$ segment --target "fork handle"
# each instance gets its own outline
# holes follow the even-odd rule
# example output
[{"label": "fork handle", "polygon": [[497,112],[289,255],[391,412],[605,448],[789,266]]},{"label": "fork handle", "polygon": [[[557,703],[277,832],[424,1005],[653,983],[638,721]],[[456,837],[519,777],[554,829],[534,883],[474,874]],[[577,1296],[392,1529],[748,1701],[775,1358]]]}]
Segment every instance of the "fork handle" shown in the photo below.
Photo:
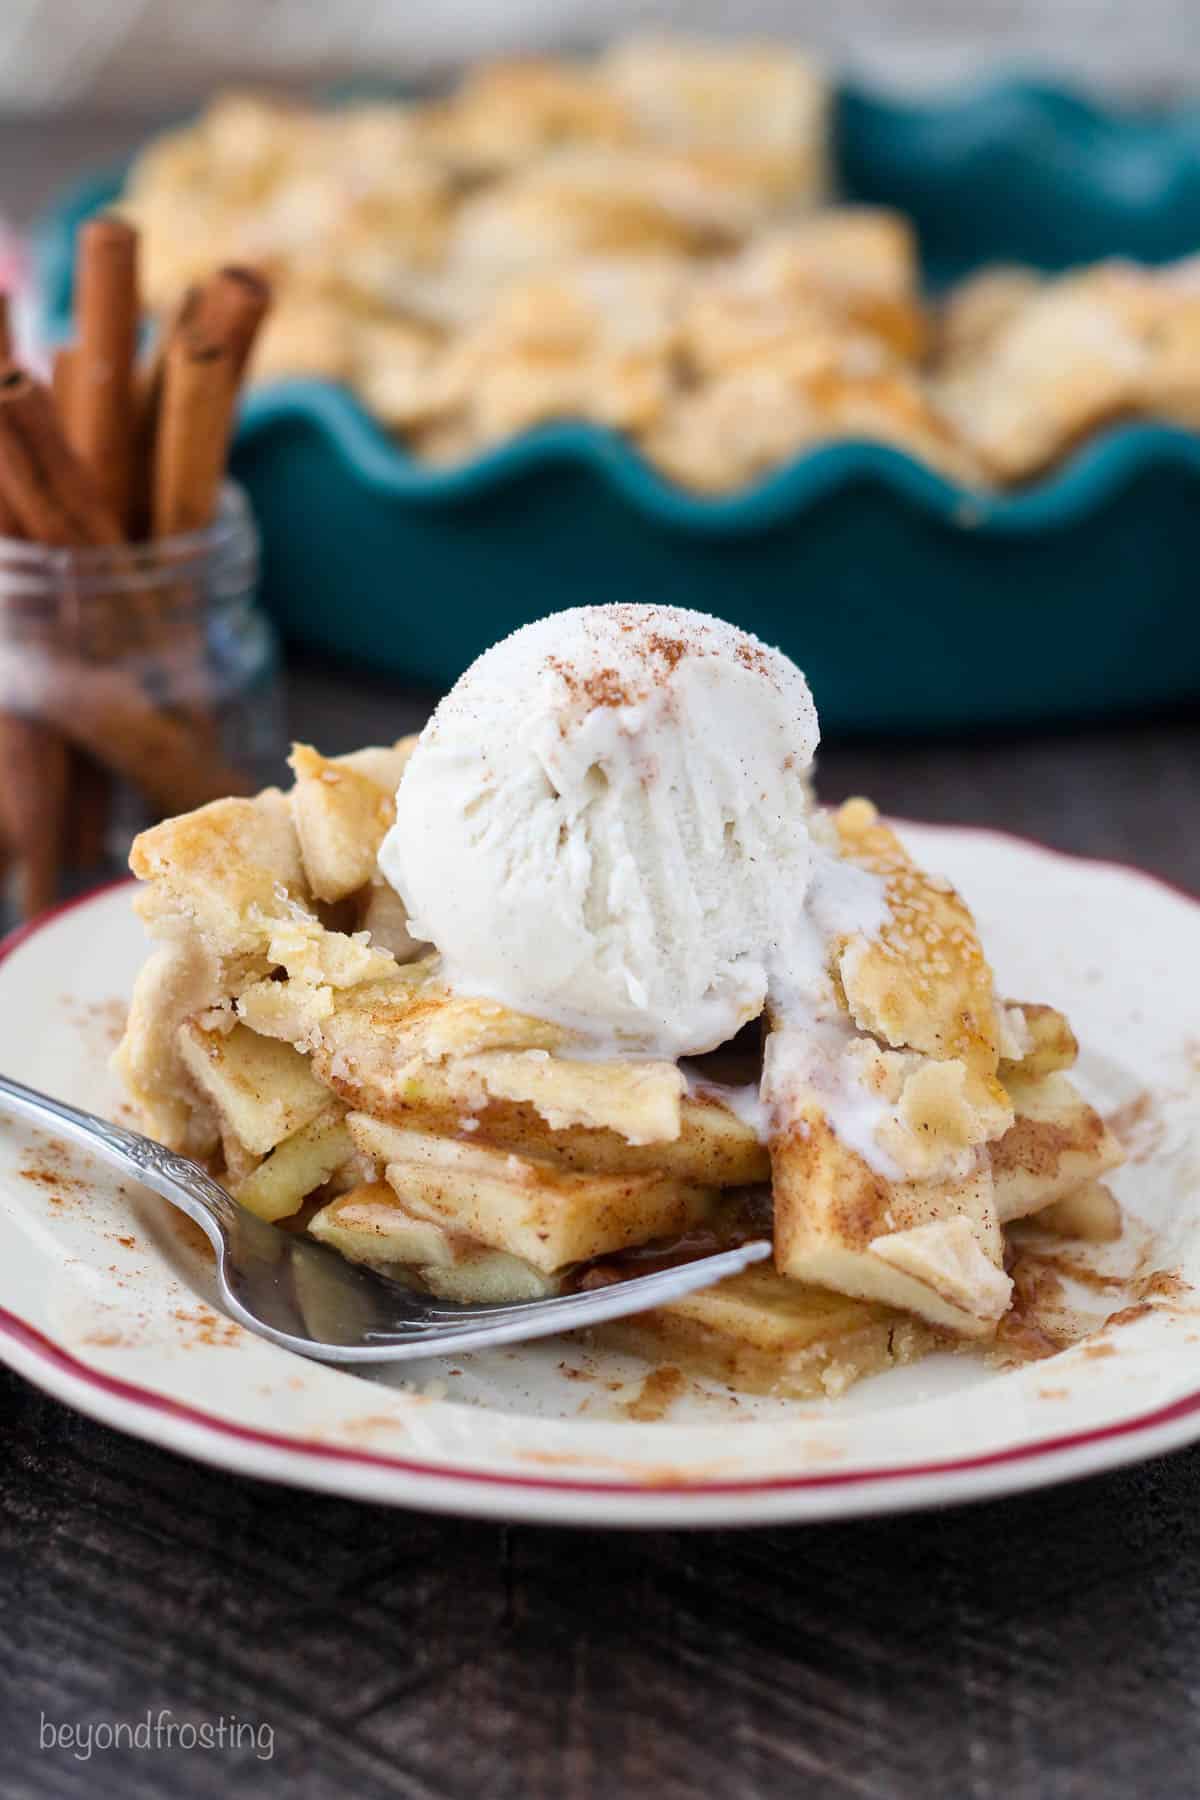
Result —
[{"label": "fork handle", "polygon": [[233,1200],[197,1163],[136,1132],[71,1105],[0,1074],[0,1101],[11,1111],[37,1124],[53,1126],[57,1134],[77,1143],[97,1155],[124,1174],[133,1176],[192,1217],[213,1238],[213,1223],[229,1228],[239,1210]]},{"label": "fork handle", "polygon": [[109,1151],[114,1161],[122,1165],[130,1153],[130,1140],[136,1140],[137,1134],[5,1076],[0,1076],[0,1093],[8,1103],[8,1109],[41,1125],[53,1120],[61,1134],[94,1151]]}]

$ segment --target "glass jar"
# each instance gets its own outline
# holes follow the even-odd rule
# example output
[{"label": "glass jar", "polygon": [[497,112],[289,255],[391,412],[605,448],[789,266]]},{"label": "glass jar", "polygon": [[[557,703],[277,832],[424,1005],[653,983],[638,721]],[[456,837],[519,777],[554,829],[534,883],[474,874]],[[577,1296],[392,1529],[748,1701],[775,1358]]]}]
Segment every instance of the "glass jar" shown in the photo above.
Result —
[{"label": "glass jar", "polygon": [[[88,771],[95,795],[97,765],[114,778],[100,783],[108,824],[104,849],[122,856],[133,833],[152,818],[183,811],[229,792],[251,792],[280,776],[285,745],[277,647],[273,630],[256,603],[259,552],[257,532],[244,494],[227,483],[213,525],[191,534],[111,548],[63,549],[0,537],[0,744],[42,741],[36,755],[47,767],[65,740],[76,768]],[[39,722],[51,731],[21,731],[22,721]]]}]

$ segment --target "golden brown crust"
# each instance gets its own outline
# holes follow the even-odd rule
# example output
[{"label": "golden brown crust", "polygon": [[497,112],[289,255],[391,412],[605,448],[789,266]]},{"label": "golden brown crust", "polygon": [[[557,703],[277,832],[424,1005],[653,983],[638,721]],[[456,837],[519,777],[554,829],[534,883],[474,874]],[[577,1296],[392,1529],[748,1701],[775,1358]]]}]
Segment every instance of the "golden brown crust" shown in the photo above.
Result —
[{"label": "golden brown crust", "polygon": [[773,1138],[771,1146],[775,1218],[775,1265],[780,1274],[913,1311],[935,1325],[966,1335],[987,1335],[1008,1302],[1009,1286],[1001,1271],[1001,1246],[987,1156],[971,1158],[965,1172],[925,1182],[888,1179],[842,1142],[814,1096]]},{"label": "golden brown crust", "polygon": [[267,789],[252,799],[232,798],[215,802],[151,828],[134,840],[129,866],[144,886],[137,897],[140,912],[152,929],[178,921],[191,924],[219,959],[263,951],[272,921],[288,918],[290,901],[305,905],[308,896],[299,846],[287,798],[276,789]]},{"label": "golden brown crust", "polygon": [[884,879],[888,916],[877,939],[851,939],[843,948],[836,965],[849,1010],[857,1025],[892,1046],[913,1048],[939,1060],[960,1059],[978,1077],[994,1077],[999,1063],[999,1027],[992,976],[969,909],[948,882],[924,874],[868,801],[852,799],[839,810],[836,819],[843,858]]},{"label": "golden brown crust", "polygon": [[379,847],[395,816],[394,785],[389,789],[364,772],[319,755],[310,745],[294,744],[289,760],[296,779],[290,798],[308,888],[318,901],[337,902],[367,885],[374,875]]}]

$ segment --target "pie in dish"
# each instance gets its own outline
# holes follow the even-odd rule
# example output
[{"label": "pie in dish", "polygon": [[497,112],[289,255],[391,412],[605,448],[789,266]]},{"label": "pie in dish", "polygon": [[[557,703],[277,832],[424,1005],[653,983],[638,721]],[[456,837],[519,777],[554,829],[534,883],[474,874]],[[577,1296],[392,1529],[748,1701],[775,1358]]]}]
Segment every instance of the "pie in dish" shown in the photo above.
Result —
[{"label": "pie in dish", "polygon": [[[848,906],[828,907],[820,960],[805,988],[744,996],[729,1040],[693,1054],[651,1054],[618,1031],[599,1041],[581,1021],[465,989],[451,958],[433,950],[385,875],[394,834],[405,838],[411,740],[330,759],[297,744],[292,788],[219,801],[145,831],[132,849],[138,909],[157,945],[139,977],[116,1064],[151,1136],[206,1161],[248,1209],[441,1294],[465,1300],[538,1296],[605,1281],[773,1231],[776,1263],[603,1330],[601,1341],[678,1361],[752,1392],[835,1393],[859,1377],[946,1343],[992,1342],[1012,1303],[1005,1229],[1034,1214],[1098,1234],[1114,1205],[1098,1180],[1121,1159],[1115,1138],[1070,1080],[1077,1047],[1068,1022],[1050,1006],[999,997],[970,910],[944,879],[925,873],[865,799],[826,813],[804,802],[807,829],[832,876],[879,897],[865,927]],[[655,616],[646,645],[678,724],[677,666],[713,623],[669,608],[581,609]],[[637,705],[591,695],[585,720],[637,735]],[[554,670],[552,656],[538,675],[577,704],[578,669]],[[654,767],[638,764],[643,785],[664,779],[665,739]],[[603,622],[636,635],[642,620]]]},{"label": "pie in dish", "polygon": [[1005,488],[1036,479],[1109,423],[1147,417],[1195,428],[1200,416],[1200,337],[1195,259],[1159,268],[1112,260],[1050,278],[1030,269],[985,268],[936,301],[922,281],[913,222],[892,209],[830,203],[834,151],[829,84],[814,60],[786,46],[634,37],[589,60],[546,57],[480,63],[445,97],[307,109],[266,96],[221,94],[197,121],[154,142],[136,161],[121,204],[142,231],[149,302],[164,319],[217,258],[267,269],[276,299],[250,368],[255,382],[302,376],[348,385],[419,460],[457,465],[536,426],[573,419],[623,433],[667,480],[701,494],[733,493],[818,445],[852,440],[893,446],[970,490]]}]

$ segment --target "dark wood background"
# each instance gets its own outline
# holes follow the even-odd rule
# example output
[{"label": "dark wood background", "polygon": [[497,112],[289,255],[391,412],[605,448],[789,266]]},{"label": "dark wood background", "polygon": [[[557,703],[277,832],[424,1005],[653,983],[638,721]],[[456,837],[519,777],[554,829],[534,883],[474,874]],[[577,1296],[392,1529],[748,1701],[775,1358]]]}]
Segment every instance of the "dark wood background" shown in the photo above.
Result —
[{"label": "dark wood background", "polygon": [[[0,1794],[4,1800],[273,1794],[466,1800],[695,1800],[801,1796],[1193,1800],[1200,1791],[1200,1449],[1057,1491],[955,1511],[800,1530],[627,1534],[455,1522],[307,1495],[209,1471],[95,1425],[0,1371]],[[866,790],[887,809],[912,817],[993,825],[1081,852],[1133,862],[1200,892],[1200,725],[1179,720],[970,744],[835,746],[822,755],[821,786],[827,799]],[[428,701],[347,673],[297,666],[288,681],[293,730],[331,752],[412,728]],[[89,1759],[40,1743],[52,1728],[139,1721],[166,1708],[184,1724],[236,1718],[271,1733],[271,1759],[243,1751],[95,1751]],[[0,125],[4,178],[31,210],[77,160],[121,147],[128,125]]]}]

